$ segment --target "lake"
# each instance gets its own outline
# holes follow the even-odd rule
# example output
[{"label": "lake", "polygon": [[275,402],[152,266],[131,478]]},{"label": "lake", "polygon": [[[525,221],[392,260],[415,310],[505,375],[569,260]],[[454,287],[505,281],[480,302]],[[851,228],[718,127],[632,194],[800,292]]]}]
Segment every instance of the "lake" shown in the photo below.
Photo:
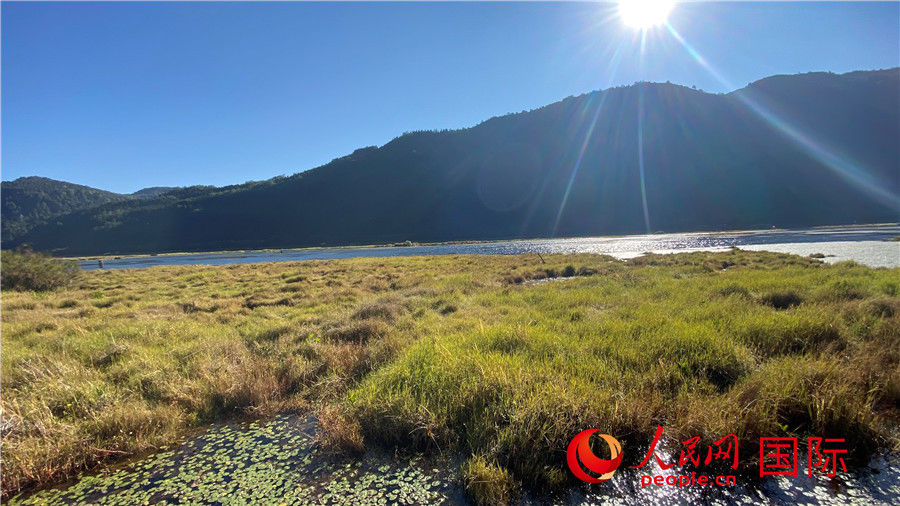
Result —
[{"label": "lake", "polygon": [[[163,265],[209,265],[350,258],[461,254],[587,253],[606,254],[622,259],[632,258],[648,252],[669,253],[696,251],[723,251],[735,246],[749,250],[763,250],[804,255],[823,253],[827,262],[851,260],[873,267],[900,267],[900,242],[890,240],[900,235],[900,224],[828,227],[791,230],[767,230],[714,233],[687,233],[553,239],[538,239],[396,247],[362,247],[318,248],[177,254],[153,256],[130,256],[103,260],[104,269],[141,268]],[[97,260],[82,260],[81,265],[85,270],[98,269]]]}]

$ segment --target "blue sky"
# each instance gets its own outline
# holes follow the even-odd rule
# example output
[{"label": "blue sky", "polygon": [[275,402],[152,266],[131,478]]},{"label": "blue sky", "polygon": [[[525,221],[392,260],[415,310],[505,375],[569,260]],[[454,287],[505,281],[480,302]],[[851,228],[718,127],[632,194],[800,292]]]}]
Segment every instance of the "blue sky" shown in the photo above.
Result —
[{"label": "blue sky", "polygon": [[[148,186],[223,185],[300,172],[366,145],[380,145],[408,130],[470,127],[489,117],[539,107],[571,95],[642,80],[676,82],[714,92],[731,91],[692,58],[665,28],[649,31],[642,65],[637,33],[619,22],[614,4],[590,3],[554,4],[408,3],[348,4],[298,3],[2,3],[2,180],[39,175],[126,193]],[[771,74],[887,68],[900,65],[900,3],[700,3],[678,4],[669,17],[670,24],[729,82],[738,87]],[[611,55],[620,44],[620,62],[612,66]]]}]

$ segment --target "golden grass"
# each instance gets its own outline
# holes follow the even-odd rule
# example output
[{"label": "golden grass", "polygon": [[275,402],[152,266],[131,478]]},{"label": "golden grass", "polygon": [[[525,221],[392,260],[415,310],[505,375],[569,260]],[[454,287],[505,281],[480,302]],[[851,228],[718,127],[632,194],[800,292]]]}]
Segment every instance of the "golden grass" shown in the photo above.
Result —
[{"label": "golden grass", "polygon": [[[194,428],[222,417],[239,414],[264,415],[283,410],[322,406],[325,400],[340,398],[350,385],[392,358],[419,337],[416,326],[423,315],[449,310],[450,301],[466,293],[503,286],[503,278],[519,271],[529,276],[540,264],[562,269],[571,262],[580,265],[606,261],[592,256],[558,257],[545,265],[536,257],[446,257],[344,260],[219,266],[179,266],[83,272],[69,288],[46,292],[2,291],[2,414],[2,489],[4,494],[33,485],[63,480],[77,471],[168,445]],[[352,446],[352,432],[336,440]]]},{"label": "golden grass", "polygon": [[463,464],[461,472],[467,495],[478,505],[489,505],[502,506],[510,503],[518,487],[507,470],[493,462],[488,461],[483,457],[478,455],[470,458]]}]

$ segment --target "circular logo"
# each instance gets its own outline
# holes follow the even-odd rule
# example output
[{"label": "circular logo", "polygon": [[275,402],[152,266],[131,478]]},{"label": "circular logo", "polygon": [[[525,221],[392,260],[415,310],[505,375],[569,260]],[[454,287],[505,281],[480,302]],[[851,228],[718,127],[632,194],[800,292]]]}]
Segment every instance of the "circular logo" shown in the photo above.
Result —
[{"label": "circular logo", "polygon": [[[599,483],[609,480],[622,462],[622,451],[620,443],[612,436],[605,434],[599,435],[607,444],[610,451],[610,459],[601,459],[595,456],[590,447],[590,441],[591,435],[600,429],[587,429],[575,436],[570,443],[567,450],[567,462],[570,469],[575,476],[583,481],[590,483]],[[595,478],[584,472],[581,465],[600,476]]]}]

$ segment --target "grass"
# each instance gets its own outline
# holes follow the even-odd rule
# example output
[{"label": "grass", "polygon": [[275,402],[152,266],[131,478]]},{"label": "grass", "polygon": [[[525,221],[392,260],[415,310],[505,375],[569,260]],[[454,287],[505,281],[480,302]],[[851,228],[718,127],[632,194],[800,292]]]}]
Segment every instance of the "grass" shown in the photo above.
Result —
[{"label": "grass", "polygon": [[[900,269],[872,269],[847,262],[829,266],[812,259],[780,254],[733,251],[643,257],[627,262],[591,255],[491,256],[380,258],[206,267],[173,267],[83,272],[69,287],[47,292],[2,291],[2,488],[4,495],[170,444],[199,426],[225,417],[311,409],[319,415],[322,445],[338,452],[359,452],[371,444],[460,450],[468,458],[461,471],[471,497],[486,504],[509,501],[519,484],[549,490],[572,482],[563,459],[568,440],[582,428],[597,427],[621,440],[627,457],[638,456],[660,422],[674,442],[697,434],[709,441],[736,432],[745,445],[762,435],[824,435],[849,438],[856,457],[895,443],[889,432],[897,427],[900,391]],[[546,277],[568,277],[564,281],[534,283]]]},{"label": "grass", "polygon": [[647,256],[628,264],[608,264],[599,275],[520,289],[485,290],[460,300],[458,313],[420,325],[421,337],[392,362],[369,375],[343,401],[361,424],[367,441],[426,447],[455,447],[500,466],[518,481],[540,488],[554,488],[573,481],[562,465],[568,440],[581,429],[596,427],[621,439],[629,457],[641,457],[658,423],[675,442],[700,434],[708,442],[730,433],[739,434],[748,465],[760,436],[823,435],[846,438],[860,460],[877,447],[891,444],[890,431],[897,426],[900,349],[900,301],[896,296],[898,270],[873,270],[850,263],[830,267],[795,257],[737,252],[716,255],[701,253],[667,257]]},{"label": "grass", "polygon": [[477,505],[502,505],[509,504],[517,485],[510,475],[508,471],[503,468],[479,455],[471,457],[463,465],[461,471],[467,494]]},{"label": "grass", "polygon": [[0,286],[6,289],[44,291],[69,285],[82,269],[76,262],[58,259],[42,254],[36,253],[26,248],[22,248],[16,251],[0,251]]}]

